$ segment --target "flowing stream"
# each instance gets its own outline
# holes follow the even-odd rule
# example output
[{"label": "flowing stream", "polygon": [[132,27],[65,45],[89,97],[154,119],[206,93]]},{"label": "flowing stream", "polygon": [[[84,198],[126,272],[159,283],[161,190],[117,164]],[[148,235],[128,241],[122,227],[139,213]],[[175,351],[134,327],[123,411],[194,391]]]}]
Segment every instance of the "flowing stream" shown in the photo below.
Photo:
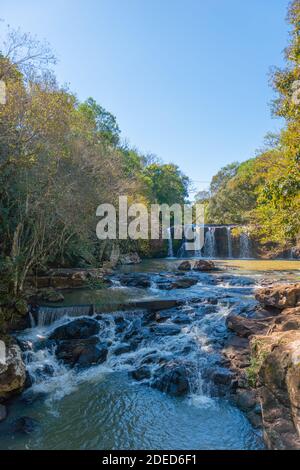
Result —
[{"label": "flowing stream", "polygon": [[[271,271],[228,265],[226,270],[213,273],[189,273],[188,277],[194,277],[195,283],[189,289],[170,288],[170,282],[178,281],[176,260],[152,260],[137,266],[125,267],[113,277],[112,287],[96,291],[82,290],[65,294],[65,303],[78,305],[58,307],[44,306],[33,314],[33,327],[17,335],[23,347],[30,385],[22,395],[9,406],[9,418],[0,425],[0,449],[256,449],[264,447],[260,433],[252,427],[243,413],[230,403],[226,394],[216,387],[212,377],[216,372],[226,377],[227,372],[221,352],[229,333],[225,324],[226,318],[231,312],[251,315],[254,307],[253,288],[267,278],[280,279],[289,269],[291,281],[298,276],[291,266],[298,263],[287,262],[280,270]],[[98,337],[108,348],[107,358],[102,364],[86,368],[71,368],[56,358],[56,344],[46,339],[58,327],[76,319],[92,318],[99,323]],[[180,306],[160,311],[155,318],[143,309],[120,307],[124,303],[142,300],[146,302],[175,299]],[[15,433],[10,430],[15,419],[24,416],[32,418],[38,424],[32,433]],[[185,374],[187,391],[183,394],[172,393],[174,385],[166,372],[175,369]],[[107,312],[105,306],[109,298],[110,302]]]}]

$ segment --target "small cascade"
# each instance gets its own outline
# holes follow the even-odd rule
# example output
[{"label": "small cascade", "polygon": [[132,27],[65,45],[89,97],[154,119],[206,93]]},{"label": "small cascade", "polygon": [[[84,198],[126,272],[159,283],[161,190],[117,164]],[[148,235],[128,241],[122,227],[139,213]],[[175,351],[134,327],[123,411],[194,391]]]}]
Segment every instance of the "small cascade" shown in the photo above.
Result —
[{"label": "small cascade", "polygon": [[168,236],[168,256],[169,258],[173,258],[174,257],[173,244],[172,236],[171,232],[171,228],[168,228],[167,232]]},{"label": "small cascade", "polygon": [[50,325],[56,321],[64,317],[72,317],[88,315],[92,315],[94,312],[94,305],[74,305],[72,306],[57,307],[43,306],[39,306],[36,311],[31,313],[32,321],[32,326],[42,327]]},{"label": "small cascade", "polygon": [[229,225],[227,228],[226,226],[227,234],[227,240],[228,254],[228,258],[232,258],[232,241],[231,232],[231,228]]},{"label": "small cascade", "polygon": [[216,257],[216,250],[215,231],[215,227],[209,227],[207,231],[205,236],[204,253],[205,257],[212,258]]},{"label": "small cascade", "polygon": [[247,232],[242,232],[240,235],[240,258],[243,259],[247,259],[251,258],[251,242],[249,236]]}]

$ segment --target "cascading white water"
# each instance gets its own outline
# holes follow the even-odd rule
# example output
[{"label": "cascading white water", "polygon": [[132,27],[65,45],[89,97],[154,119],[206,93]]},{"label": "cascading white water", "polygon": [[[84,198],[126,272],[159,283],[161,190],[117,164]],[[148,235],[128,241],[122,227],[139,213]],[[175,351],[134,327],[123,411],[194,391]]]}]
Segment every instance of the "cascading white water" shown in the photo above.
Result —
[{"label": "cascading white water", "polygon": [[56,321],[61,319],[61,318],[69,316],[70,317],[89,315],[93,313],[92,309],[93,309],[92,305],[72,305],[74,306],[56,307],[40,306],[37,312],[33,318],[33,322],[32,326],[44,327],[45,326],[50,325]]},{"label": "cascading white water", "polygon": [[243,259],[251,258],[251,242],[248,233],[244,232],[243,231],[240,235],[240,258]]},{"label": "cascading white water", "polygon": [[168,228],[167,232],[168,234],[168,256],[169,258],[173,258],[174,257],[173,244],[172,236],[171,232],[171,228]]},{"label": "cascading white water", "polygon": [[215,227],[209,227],[207,231],[205,236],[204,253],[205,257],[212,258],[214,258],[216,255],[216,250],[215,231]]},{"label": "cascading white water", "polygon": [[231,232],[231,228],[229,225],[227,228],[226,226],[227,234],[227,240],[228,254],[228,258],[232,258],[232,243]]}]

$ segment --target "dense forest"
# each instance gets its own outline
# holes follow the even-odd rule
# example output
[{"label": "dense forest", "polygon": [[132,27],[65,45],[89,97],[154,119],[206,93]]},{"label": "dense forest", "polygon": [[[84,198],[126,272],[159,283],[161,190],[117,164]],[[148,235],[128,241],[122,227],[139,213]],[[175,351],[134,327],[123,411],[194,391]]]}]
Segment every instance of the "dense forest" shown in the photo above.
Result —
[{"label": "dense forest", "polygon": [[[21,296],[27,274],[45,270],[50,266],[98,266],[109,257],[114,241],[99,241],[96,237],[96,208],[101,202],[116,203],[119,195],[126,194],[130,202],[181,204],[187,202],[190,181],[175,164],[163,164],[155,155],[145,155],[124,143],[115,117],[92,98],[82,102],[68,89],[59,85],[52,70],[56,60],[48,45],[27,34],[8,28],[5,41],[0,45],[0,78],[6,85],[6,103],[0,106],[0,259],[1,298],[4,299]],[[272,82],[277,94],[273,107],[274,114],[286,119],[286,125],[279,135],[268,135],[266,145],[260,154],[246,162],[229,164],[213,177],[209,192],[199,195],[198,200],[206,204],[206,222],[246,225],[258,240],[270,248],[296,246],[300,227],[300,125],[299,100],[293,100],[297,83],[300,78],[300,2],[296,0],[290,6],[288,20],[292,27],[290,43],[285,53],[287,64],[286,70],[273,70]],[[136,250],[143,256],[163,255],[162,249],[146,241],[119,241],[121,252]]]},{"label": "dense forest", "polygon": [[[189,179],[173,164],[164,164],[153,155],[144,155],[121,141],[119,128],[115,117],[92,98],[80,103],[73,93],[58,84],[52,69],[55,59],[48,45],[40,42],[28,34],[8,28],[5,42],[0,49],[0,78],[6,85],[6,105],[0,105],[0,240],[1,286],[2,296],[18,296],[22,293],[26,276],[31,272],[39,272],[50,266],[99,266],[110,254],[113,241],[99,241],[96,236],[96,207],[103,202],[117,205],[118,195],[127,194],[129,203],[137,201],[148,205],[152,203],[184,203],[188,195]],[[147,242],[122,241],[121,251],[137,250],[146,257],[154,248]]]}]

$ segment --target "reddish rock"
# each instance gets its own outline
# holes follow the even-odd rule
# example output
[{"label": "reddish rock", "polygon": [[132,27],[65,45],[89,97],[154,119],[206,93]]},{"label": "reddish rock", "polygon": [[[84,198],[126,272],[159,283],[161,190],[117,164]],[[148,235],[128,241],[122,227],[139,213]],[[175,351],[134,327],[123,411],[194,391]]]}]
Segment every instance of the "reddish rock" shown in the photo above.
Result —
[{"label": "reddish rock", "polygon": [[291,285],[290,284],[274,286],[260,289],[256,292],[256,298],[263,306],[276,308],[281,310],[292,307],[300,307],[300,283]]},{"label": "reddish rock", "polygon": [[200,259],[196,261],[193,267],[193,270],[198,271],[208,271],[215,270],[216,268],[215,264],[212,261],[208,260],[204,260]]}]

